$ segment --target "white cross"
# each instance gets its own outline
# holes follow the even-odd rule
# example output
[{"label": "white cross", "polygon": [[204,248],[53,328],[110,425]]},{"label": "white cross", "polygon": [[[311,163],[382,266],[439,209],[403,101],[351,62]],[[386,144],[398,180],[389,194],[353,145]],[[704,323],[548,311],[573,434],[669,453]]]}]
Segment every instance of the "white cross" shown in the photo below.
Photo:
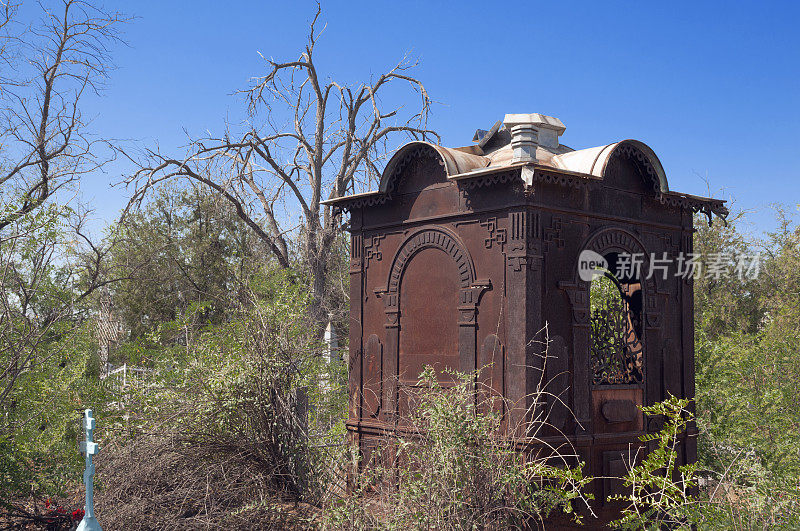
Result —
[{"label": "white cross", "polygon": [[103,531],[94,515],[93,498],[93,487],[94,465],[92,461],[92,456],[96,455],[99,451],[97,443],[93,442],[93,431],[95,427],[95,420],[92,416],[92,410],[88,409],[84,412],[83,424],[85,431],[86,440],[80,443],[80,451],[85,454],[85,470],[83,478],[86,489],[86,493],[85,514],[76,531]]}]

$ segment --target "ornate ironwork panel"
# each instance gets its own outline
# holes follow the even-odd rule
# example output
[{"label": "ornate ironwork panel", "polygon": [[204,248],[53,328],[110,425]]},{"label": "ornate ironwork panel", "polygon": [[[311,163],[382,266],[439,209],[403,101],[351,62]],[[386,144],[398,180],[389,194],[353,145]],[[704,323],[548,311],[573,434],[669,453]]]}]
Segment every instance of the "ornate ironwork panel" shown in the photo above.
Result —
[{"label": "ornate ironwork panel", "polygon": [[592,282],[590,321],[590,359],[593,385],[641,384],[644,380],[643,350],[641,340],[636,331],[640,316],[631,311],[630,304],[624,297],[620,289],[608,278],[600,278]]}]

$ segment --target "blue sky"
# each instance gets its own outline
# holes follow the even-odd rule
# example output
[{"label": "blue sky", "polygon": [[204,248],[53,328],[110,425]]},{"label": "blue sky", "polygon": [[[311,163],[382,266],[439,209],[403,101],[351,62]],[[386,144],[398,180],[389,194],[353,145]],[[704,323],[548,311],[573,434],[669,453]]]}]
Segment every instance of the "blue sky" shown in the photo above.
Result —
[{"label": "blue sky", "polygon": [[[537,112],[558,117],[568,126],[561,142],[577,150],[632,137],[652,146],[664,165],[673,190],[702,195],[733,197],[736,207],[760,210],[750,217],[759,231],[773,226],[767,204],[777,201],[793,206],[800,202],[800,107],[800,2],[661,2],[440,2],[330,1],[323,4],[327,28],[317,48],[317,63],[324,74],[352,84],[388,69],[410,50],[421,62],[416,72],[437,102],[430,122],[448,146],[468,145],[476,128],[487,128],[506,113]],[[144,1],[132,2],[108,1],[105,6],[139,17],[124,29],[128,46],[113,50],[117,67],[103,98],[87,100],[86,113],[95,116],[95,132],[109,137],[129,139],[178,153],[186,130],[193,134],[221,131],[224,117],[241,115],[242,103],[231,93],[265,70],[257,52],[280,59],[294,59],[302,48],[314,7],[313,2],[201,1]],[[126,191],[109,185],[131,168],[120,162],[82,184],[83,197],[95,208],[99,223],[113,219],[126,200]]]}]

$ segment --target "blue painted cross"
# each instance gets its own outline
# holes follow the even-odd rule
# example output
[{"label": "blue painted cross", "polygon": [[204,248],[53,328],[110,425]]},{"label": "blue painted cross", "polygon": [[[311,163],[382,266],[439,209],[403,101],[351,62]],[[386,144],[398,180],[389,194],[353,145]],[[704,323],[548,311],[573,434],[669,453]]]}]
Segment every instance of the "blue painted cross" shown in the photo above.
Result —
[{"label": "blue painted cross", "polygon": [[78,526],[76,531],[103,531],[94,515],[93,498],[93,487],[94,465],[91,458],[98,453],[99,449],[98,445],[93,440],[93,431],[95,427],[95,420],[92,416],[92,410],[87,409],[84,414],[83,425],[85,430],[86,440],[80,443],[81,452],[85,454],[85,470],[83,478],[86,489],[85,515]]}]

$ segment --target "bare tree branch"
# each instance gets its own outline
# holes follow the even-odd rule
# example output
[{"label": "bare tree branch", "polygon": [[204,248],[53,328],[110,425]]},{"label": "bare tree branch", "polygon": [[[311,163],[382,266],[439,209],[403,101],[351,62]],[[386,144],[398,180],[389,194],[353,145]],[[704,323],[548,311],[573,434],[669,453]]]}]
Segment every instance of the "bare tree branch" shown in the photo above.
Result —
[{"label": "bare tree branch", "polygon": [[[209,187],[234,206],[238,215],[264,242],[283,268],[295,263],[289,255],[289,235],[300,243],[300,261],[313,281],[314,317],[322,320],[326,281],[326,265],[330,258],[331,244],[342,232],[345,226],[339,214],[321,204],[323,199],[368,189],[380,175],[378,168],[400,136],[440,139],[426,124],[433,103],[424,85],[408,72],[418,65],[406,56],[392,68],[372,81],[351,86],[322,76],[315,61],[315,50],[324,28],[319,28],[322,11],[319,4],[310,24],[306,45],[296,60],[279,62],[263,56],[267,72],[253,79],[249,88],[238,93],[244,97],[249,118],[242,128],[227,124],[221,136],[190,139],[185,157],[164,156],[157,150],[148,150],[140,157],[125,154],[139,165],[139,170],[122,182],[134,190],[128,208],[137,208],[153,188],[175,179],[186,179]],[[381,96],[385,92],[395,98],[399,92],[391,85],[404,86],[419,98],[419,105],[410,114],[402,104],[385,108]]]},{"label": "bare tree branch", "polygon": [[[98,93],[113,66],[108,53],[110,44],[119,40],[115,27],[129,19],[118,13],[105,12],[82,0],[63,0],[59,11],[45,11],[43,24],[22,35],[4,35],[3,46],[4,59],[10,62],[10,56],[18,55],[30,68],[17,68],[17,78],[2,80],[0,118],[0,184],[7,192],[4,199],[0,213],[0,230],[40,207],[61,188],[78,180],[80,176],[96,170],[109,160],[98,157],[96,150],[102,142],[91,139],[86,133],[86,124],[80,111],[80,101],[87,88]],[[16,8],[7,2],[0,7],[0,29],[6,27]]]},{"label": "bare tree branch", "polygon": [[[0,434],[8,434],[13,428],[13,404],[7,403],[20,375],[53,356],[62,355],[62,346],[54,347],[54,339],[79,325],[80,317],[75,305],[99,287],[116,280],[104,270],[108,246],[95,245],[82,229],[86,215],[75,216],[63,203],[70,203],[67,196],[53,202],[55,194],[66,191],[84,175],[96,171],[113,158],[113,153],[105,157],[98,153],[105,142],[92,139],[81,111],[81,101],[87,90],[99,93],[112,66],[109,53],[110,46],[119,40],[117,27],[128,19],[118,13],[106,12],[83,0],[61,0],[53,10],[40,3],[43,17],[40,24],[27,28],[15,18],[18,4],[0,1],[0,61],[3,65],[4,77],[0,78],[0,409],[3,413]],[[67,282],[57,276],[59,261],[78,254],[78,247],[86,248],[85,259],[75,270],[75,277],[82,276],[82,292],[76,288],[78,281],[71,276]],[[64,222],[70,219],[75,221],[74,232],[77,242],[64,242]]]}]

